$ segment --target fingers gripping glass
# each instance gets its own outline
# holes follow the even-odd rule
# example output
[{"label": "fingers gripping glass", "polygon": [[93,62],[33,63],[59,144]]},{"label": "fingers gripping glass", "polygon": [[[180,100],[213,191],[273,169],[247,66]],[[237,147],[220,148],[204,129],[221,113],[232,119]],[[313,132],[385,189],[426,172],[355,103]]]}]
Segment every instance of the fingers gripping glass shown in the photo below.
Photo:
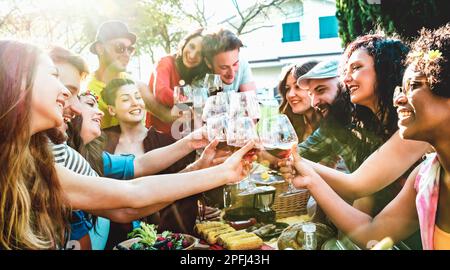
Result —
[{"label": "fingers gripping glass", "polygon": [[[252,119],[248,117],[239,117],[235,119],[230,119],[228,122],[226,138],[227,136],[227,144],[237,150],[242,147],[250,141],[259,139],[258,137],[255,126]],[[237,195],[246,195],[251,194],[256,187],[254,183],[250,179],[250,174],[253,172],[250,172],[244,180],[247,185],[244,191],[243,191]],[[253,163],[252,158],[256,152],[255,148],[247,152],[247,153],[244,157],[248,162]]]},{"label": "fingers gripping glass", "polygon": [[[293,146],[298,144],[298,138],[294,129],[288,117],[283,114],[278,115],[270,118],[261,120],[259,124],[258,131],[260,140],[264,148],[264,152],[265,152],[276,161],[277,160],[291,159],[292,157],[291,150]],[[292,179],[287,179],[289,185],[287,191],[279,195],[282,197],[293,195],[297,193],[304,192],[304,190],[297,190],[292,183]]]}]

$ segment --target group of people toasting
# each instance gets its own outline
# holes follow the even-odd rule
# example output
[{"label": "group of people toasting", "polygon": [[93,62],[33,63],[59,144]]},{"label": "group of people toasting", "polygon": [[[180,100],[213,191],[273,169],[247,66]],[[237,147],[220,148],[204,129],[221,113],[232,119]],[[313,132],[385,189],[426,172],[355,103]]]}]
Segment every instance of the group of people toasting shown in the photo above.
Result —
[{"label": "group of people toasting", "polygon": [[[141,218],[158,225],[158,230],[192,233],[202,193],[239,182],[247,176],[257,158],[269,160],[292,185],[289,192],[295,193],[296,188],[307,188],[332,223],[363,249],[368,243],[389,236],[397,242],[420,230],[423,249],[450,249],[450,216],[448,211],[450,183],[450,147],[448,138],[450,114],[450,24],[435,30],[423,30],[412,44],[381,34],[363,35],[348,45],[340,60],[312,61],[287,67],[282,74],[278,88],[283,100],[277,115],[260,113],[255,93],[256,87],[248,62],[239,54],[243,42],[229,30],[195,30],[182,40],[176,53],[160,59],[147,84],[133,79],[126,71],[137,37],[121,21],[108,21],[100,26],[89,51],[98,56],[99,68],[91,73],[82,57],[60,47],[42,50],[34,45],[12,40],[0,40],[0,245],[0,249],[109,249],[124,239]],[[202,88],[206,74],[217,74],[219,88],[202,104],[205,126],[179,139],[174,136],[172,125],[180,116],[172,112],[179,88],[190,84],[195,104],[195,88]],[[218,146],[222,142],[234,149]],[[88,88],[81,89],[83,79]]]}]

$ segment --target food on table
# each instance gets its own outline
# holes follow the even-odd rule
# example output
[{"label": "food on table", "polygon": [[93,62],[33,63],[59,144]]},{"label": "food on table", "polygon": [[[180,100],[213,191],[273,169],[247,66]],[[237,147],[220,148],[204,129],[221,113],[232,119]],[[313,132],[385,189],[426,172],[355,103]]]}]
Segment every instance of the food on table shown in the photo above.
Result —
[{"label": "food on table", "polygon": [[278,237],[287,226],[288,228],[289,224],[277,222],[272,224],[266,224],[260,223],[253,225],[255,226],[250,227],[245,231],[250,232],[251,232],[255,234],[264,240],[270,240],[270,239]]},{"label": "food on table", "polygon": [[[162,234],[158,235],[154,224],[147,224],[141,221],[140,227],[133,229],[133,231],[128,234],[128,238],[132,238],[118,245],[115,247],[120,250],[181,250],[186,248],[192,245],[193,243],[192,239],[187,239],[188,236],[178,233],[173,233],[165,230]],[[125,242],[130,242],[134,242],[129,246],[125,246]]]},{"label": "food on table", "polygon": [[261,179],[266,180],[268,180],[270,177],[269,173],[266,171],[264,172],[262,172],[260,176],[261,176]]},{"label": "food on table", "polygon": [[239,230],[245,229],[256,224],[256,222],[257,222],[255,218],[251,218],[247,220],[236,221],[232,221],[228,222],[234,229]]},{"label": "food on table", "polygon": [[195,229],[198,234],[211,245],[218,244],[222,245],[225,249],[236,250],[257,249],[261,247],[264,241],[256,235],[252,233],[247,232],[243,230],[237,231],[229,225],[219,222],[204,222],[196,225]]},{"label": "food on table", "polygon": [[224,248],[228,249],[229,250],[246,250],[259,249],[263,244],[263,240],[254,234],[253,236],[249,236],[240,238],[232,238],[223,242],[225,243],[223,244]]},{"label": "food on table", "polygon": [[[305,222],[301,222],[296,224],[291,225],[284,230],[279,237],[277,243],[279,249],[282,250],[288,248],[292,248],[298,250],[303,249],[304,235],[302,227]],[[316,225],[316,229],[317,247],[321,247],[324,242],[329,239],[335,236],[336,232],[330,227],[324,224],[320,223],[313,223]]]},{"label": "food on table", "polygon": [[200,205],[199,208],[200,214],[199,216],[201,221],[218,221],[220,220],[220,216],[222,212],[221,209],[213,207],[202,205]]}]

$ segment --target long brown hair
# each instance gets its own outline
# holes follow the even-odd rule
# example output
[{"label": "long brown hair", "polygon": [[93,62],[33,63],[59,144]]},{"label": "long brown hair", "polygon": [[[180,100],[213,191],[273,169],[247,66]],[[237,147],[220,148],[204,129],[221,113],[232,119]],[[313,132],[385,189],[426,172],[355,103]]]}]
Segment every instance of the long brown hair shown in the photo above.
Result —
[{"label": "long brown hair", "polygon": [[307,125],[309,125],[313,131],[317,128],[319,124],[320,118],[319,114],[314,111],[313,118],[310,124],[307,120],[305,116],[294,113],[287,100],[286,95],[287,95],[286,86],[288,76],[291,75],[296,79],[306,73],[316,65],[319,63],[316,61],[309,61],[299,66],[291,65],[282,70],[281,77],[280,81],[278,85],[278,91],[282,98],[282,102],[279,108],[280,112],[287,115],[293,126],[296,131],[298,137],[300,141],[301,141],[310,135],[307,129]]},{"label": "long brown hair", "polygon": [[40,249],[61,248],[64,241],[64,235],[67,224],[68,212],[65,206],[62,190],[55,171],[53,156],[48,146],[48,139],[42,131],[33,135],[30,132],[30,111],[32,91],[36,67],[42,52],[34,46],[16,41],[1,40],[0,45],[0,164],[0,249]]},{"label": "long brown hair", "polygon": [[103,150],[106,145],[106,136],[102,131],[102,135],[96,138],[87,144],[84,144],[81,135],[81,131],[82,127],[83,119],[81,115],[77,115],[68,125],[67,133],[68,137],[67,144],[81,154],[88,162],[91,166],[100,176],[104,176],[103,155],[102,157]]}]

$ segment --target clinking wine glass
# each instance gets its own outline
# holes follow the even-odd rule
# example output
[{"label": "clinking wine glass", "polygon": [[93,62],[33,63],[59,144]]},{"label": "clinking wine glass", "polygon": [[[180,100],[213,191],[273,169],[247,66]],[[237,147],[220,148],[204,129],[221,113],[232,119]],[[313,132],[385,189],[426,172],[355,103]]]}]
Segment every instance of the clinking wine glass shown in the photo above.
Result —
[{"label": "clinking wine glass", "polygon": [[260,119],[260,107],[257,98],[256,93],[252,91],[246,92],[234,92],[230,93],[230,98],[229,96],[230,103],[229,114],[231,118],[244,116],[253,119]]},{"label": "clinking wine glass", "polygon": [[223,83],[219,74],[206,74],[205,77],[203,86],[208,89],[209,95],[211,96],[215,95],[220,92],[223,92]]},{"label": "clinking wine glass", "polygon": [[214,116],[207,119],[207,130],[208,140],[211,141],[215,139],[217,139],[219,142],[216,148],[222,150],[228,150],[227,139],[226,135],[227,131],[227,127],[228,119],[226,114],[222,114],[220,115]]},{"label": "clinking wine glass", "polygon": [[[193,106],[194,97],[193,93],[193,89],[188,85],[184,85],[182,86],[178,86],[174,87],[174,91],[173,95],[174,99],[174,104],[175,104],[183,110],[189,108]],[[184,104],[185,106],[181,105]]]},{"label": "clinking wine glass", "polygon": [[[254,123],[252,119],[248,117],[239,117],[235,118],[231,118],[228,122],[227,129],[227,144],[237,150],[242,147],[246,145],[249,141],[258,139],[258,137]],[[247,186],[245,190],[237,195],[246,195],[251,194],[255,187],[254,183],[250,182],[250,173],[245,179]],[[252,159],[256,152],[256,148],[248,151],[244,158],[252,163]]]},{"label": "clinking wine glass", "polygon": [[229,108],[229,101],[228,94],[221,92],[223,93],[218,93],[217,95],[211,96],[206,100],[205,105],[203,109],[202,118],[203,122],[205,122],[211,117],[223,114],[228,114]]},{"label": "clinking wine glass", "polygon": [[[263,119],[258,123],[258,134],[265,153],[276,162],[284,159],[288,159],[292,158],[291,151],[292,147],[298,144],[298,138],[294,128],[286,115],[282,114],[278,114],[269,118]],[[284,197],[296,194],[305,191],[296,189],[292,183],[291,178],[287,181],[289,182],[288,190],[280,195],[280,196]]]}]

